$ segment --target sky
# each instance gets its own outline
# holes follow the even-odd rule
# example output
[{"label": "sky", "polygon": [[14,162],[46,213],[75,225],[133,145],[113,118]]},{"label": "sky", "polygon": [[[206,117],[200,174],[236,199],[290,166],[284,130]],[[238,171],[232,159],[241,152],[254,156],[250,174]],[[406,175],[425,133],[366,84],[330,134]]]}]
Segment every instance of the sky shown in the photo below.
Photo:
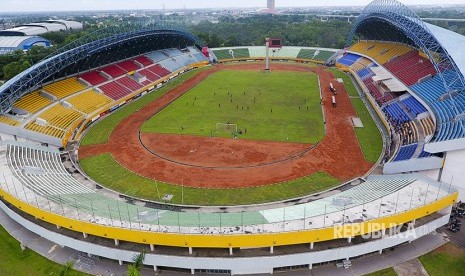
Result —
[{"label": "sky", "polygon": [[[240,7],[266,7],[266,0],[137,0],[133,1],[129,0],[1,0],[0,8],[0,12],[16,12],[39,11],[74,11],[97,10],[115,10],[138,9],[161,9],[164,3],[166,9],[199,8],[217,8]],[[371,2],[371,0],[327,0],[323,1],[311,0],[276,0],[276,7],[292,7],[323,6],[364,6]],[[403,4],[412,5],[447,4],[465,4],[465,0],[401,0]]]}]

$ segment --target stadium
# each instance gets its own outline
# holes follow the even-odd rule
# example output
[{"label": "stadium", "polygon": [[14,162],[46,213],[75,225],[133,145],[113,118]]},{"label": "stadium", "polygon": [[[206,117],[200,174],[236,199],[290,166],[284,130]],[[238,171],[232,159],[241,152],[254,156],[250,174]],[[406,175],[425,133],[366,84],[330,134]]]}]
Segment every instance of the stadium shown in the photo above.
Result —
[{"label": "stadium", "polygon": [[[73,257],[78,269],[93,272],[97,258],[120,263],[132,263],[135,255],[146,251],[144,264],[156,270],[192,273],[239,274],[271,273],[299,268],[311,269],[334,262],[339,269],[350,267],[352,259],[371,254],[379,254],[422,238],[448,223],[453,205],[463,198],[465,131],[463,124],[465,108],[465,56],[456,45],[464,45],[465,37],[422,21],[409,8],[394,0],[375,0],[366,7],[353,25],[345,49],[281,46],[278,39],[270,39],[265,46],[238,47],[209,49],[194,35],[182,29],[143,23],[101,29],[70,44],[0,86],[1,208],[10,218],[29,231],[53,243],[80,252]],[[34,246],[18,238],[24,247]]]}]

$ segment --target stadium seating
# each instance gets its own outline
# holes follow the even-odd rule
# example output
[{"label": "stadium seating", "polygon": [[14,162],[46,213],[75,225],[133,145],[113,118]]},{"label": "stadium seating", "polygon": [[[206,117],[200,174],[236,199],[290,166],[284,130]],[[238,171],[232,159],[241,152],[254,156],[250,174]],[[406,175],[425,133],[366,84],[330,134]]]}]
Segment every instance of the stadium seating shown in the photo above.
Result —
[{"label": "stadium seating", "polygon": [[194,59],[198,62],[205,61],[207,61],[207,59],[203,53],[200,52],[198,53],[193,54]]},{"label": "stadium seating", "polygon": [[435,128],[434,123],[431,116],[428,116],[428,117],[421,119],[420,122],[423,128],[424,134],[427,136],[433,135],[435,132]]},{"label": "stadium seating", "polygon": [[399,161],[407,160],[412,158],[417,148],[418,144],[417,143],[413,143],[415,144],[405,145],[400,147],[398,152],[394,160],[394,162]]},{"label": "stadium seating", "polygon": [[193,63],[197,62],[194,57],[190,54],[183,54],[176,57],[175,58],[176,62],[179,64],[184,65],[182,66],[187,66]]},{"label": "stadium seating", "polygon": [[[465,132],[462,127],[460,121],[454,121],[455,116],[465,111],[465,106],[462,104],[465,99],[464,94],[460,93],[454,96],[453,99],[448,98],[441,100],[441,96],[444,96],[445,90],[442,81],[438,76],[436,76],[413,86],[410,88],[417,93],[435,112],[438,126],[437,129],[436,134],[433,141],[437,142],[465,137]],[[446,79],[451,78],[451,74],[446,71],[442,73]]]},{"label": "stadium seating", "polygon": [[390,120],[396,122],[396,124],[402,124],[410,121],[411,120],[409,116],[406,112],[397,102],[394,102],[387,105],[383,108],[384,112],[389,115]]},{"label": "stadium seating", "polygon": [[135,71],[141,68],[131,60],[128,60],[121,62],[116,65],[123,69],[127,71],[128,72]]},{"label": "stadium seating", "polygon": [[118,100],[130,94],[132,92],[131,91],[123,86],[116,82],[111,82],[109,83],[108,83],[98,87],[104,94],[114,100]]},{"label": "stadium seating", "polygon": [[113,101],[105,96],[92,90],[89,90],[72,97],[67,100],[68,103],[72,104],[74,108],[84,113],[89,114],[103,106]]},{"label": "stadium seating", "polygon": [[38,90],[28,94],[20,98],[19,100],[15,102],[13,106],[19,109],[25,110],[26,111],[32,114],[42,109],[48,105],[52,103],[52,101],[47,98],[41,96]]},{"label": "stadium seating", "polygon": [[383,64],[387,62],[396,57],[401,56],[410,51],[412,49],[405,45],[390,42],[368,41],[360,41],[351,46],[349,50],[363,54],[374,58],[378,63]]},{"label": "stadium seating", "polygon": [[55,195],[70,195],[86,193],[95,193],[94,191],[81,184],[68,173],[61,162],[59,152],[40,147],[34,148],[19,145],[19,143],[13,144],[7,144],[7,157],[8,163],[14,173],[18,179],[37,194],[48,197]]},{"label": "stadium seating", "polygon": [[45,86],[43,89],[46,92],[54,96],[58,99],[61,99],[80,91],[81,91],[87,88],[87,87],[82,84],[75,78],[68,78]]},{"label": "stadium seating", "polygon": [[157,64],[148,68],[147,69],[153,73],[161,77],[163,77],[169,75],[171,72],[162,66],[161,66]]},{"label": "stadium seating", "polygon": [[176,48],[168,48],[170,49],[165,49],[161,51],[165,52],[168,56],[173,58],[178,56],[183,55],[183,52],[180,50]]},{"label": "stadium seating", "polygon": [[232,59],[234,58],[238,59],[243,58],[249,58],[250,56],[249,49],[247,48],[237,48],[235,49],[221,49],[213,50],[213,52],[218,59],[220,61],[226,59]]},{"label": "stadium seating", "polygon": [[184,67],[183,65],[177,62],[176,61],[174,58],[169,58],[159,62],[159,65],[163,66],[165,68],[171,72],[173,72],[177,71],[183,67]]},{"label": "stadium seating", "polygon": [[396,96],[392,93],[387,92],[383,94],[379,88],[375,85],[371,77],[367,77],[367,78],[363,80],[364,83],[370,93],[374,98],[378,104],[378,105],[382,105],[386,102],[393,100]]},{"label": "stadium seating", "polygon": [[160,76],[157,75],[151,71],[147,69],[142,69],[144,70],[139,71],[140,74],[146,76],[146,77],[149,81],[154,82],[159,79],[160,79]]},{"label": "stadium seating", "polygon": [[127,76],[124,77],[117,80],[115,81],[127,88],[133,92],[142,88],[143,86],[136,81]]},{"label": "stadium seating", "polygon": [[67,108],[59,104],[55,105],[39,114],[38,118],[46,120],[47,125],[41,125],[33,121],[29,122],[25,127],[26,129],[62,139],[64,135],[71,125],[76,122],[84,116],[82,114],[72,109]]},{"label": "stadium seating", "polygon": [[0,123],[6,124],[12,126],[17,126],[21,123],[20,122],[12,118],[5,115],[0,115]]},{"label": "stadium seating", "polygon": [[123,75],[127,73],[128,72],[118,66],[113,64],[114,65],[109,65],[105,67],[102,68],[101,71],[104,72],[113,78],[116,78]]},{"label": "stadium seating", "polygon": [[369,77],[373,76],[373,72],[368,68],[363,68],[365,69],[360,69],[362,70],[357,71],[357,75],[363,80]]},{"label": "stadium seating", "polygon": [[80,75],[79,77],[87,82],[93,86],[95,86],[105,82],[109,80],[97,71],[91,71]]},{"label": "stadium seating", "polygon": [[147,57],[153,61],[155,63],[159,62],[160,61],[169,58],[167,57],[169,56],[161,51],[155,51],[148,54],[147,53]]},{"label": "stadium seating", "polygon": [[348,66],[350,66],[354,64],[361,56],[354,54],[348,53],[346,54],[338,60],[338,63]]},{"label": "stadium seating", "polygon": [[418,100],[411,96],[410,97],[403,99],[402,102],[404,105],[408,107],[410,113],[411,113],[415,116],[416,116],[422,113],[427,112],[427,110]]},{"label": "stadium seating", "polygon": [[138,56],[140,57],[136,57],[134,60],[139,63],[144,67],[146,67],[152,65],[153,63],[150,59],[144,56]]},{"label": "stadium seating", "polygon": [[25,126],[25,129],[40,133],[58,138],[63,138],[66,132],[65,131],[49,125],[45,126],[40,125],[36,123],[34,121],[29,123]]},{"label": "stadium seating", "polygon": [[298,47],[283,47],[283,48],[273,51],[271,51],[270,56],[274,58],[297,58],[298,55],[300,51],[300,48]]},{"label": "stadium seating", "polygon": [[47,125],[48,124],[61,129],[66,130],[70,127],[69,126],[81,117],[82,117],[82,114],[74,110],[65,107],[59,104],[56,104],[50,108],[40,113],[38,117],[47,121]]},{"label": "stadium seating", "polygon": [[297,58],[302,59],[306,59],[323,62],[327,60],[329,58],[335,53],[333,52],[322,50],[308,49],[302,48],[304,49],[301,49],[297,57]]},{"label": "stadium seating", "polygon": [[400,80],[404,82],[408,87],[418,82],[418,80],[422,78],[427,76],[437,74],[431,62],[428,60],[420,56],[417,51],[411,51],[406,54],[395,59],[385,64],[385,67],[392,73]]}]

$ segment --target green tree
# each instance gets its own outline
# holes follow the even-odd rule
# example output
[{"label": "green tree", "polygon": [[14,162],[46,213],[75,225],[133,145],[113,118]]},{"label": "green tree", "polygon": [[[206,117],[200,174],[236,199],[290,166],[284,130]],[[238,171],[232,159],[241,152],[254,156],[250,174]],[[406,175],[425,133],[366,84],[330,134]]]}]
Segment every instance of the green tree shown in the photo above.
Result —
[{"label": "green tree", "polygon": [[22,60],[14,62],[8,64],[3,67],[4,78],[7,79],[7,80],[12,78],[21,72],[27,69],[31,66],[31,63],[29,61],[25,60]]},{"label": "green tree", "polygon": [[144,251],[139,254],[134,256],[133,259],[133,264],[129,265],[128,268],[127,276],[140,276],[140,271],[143,266],[143,262],[145,258],[145,251]]}]

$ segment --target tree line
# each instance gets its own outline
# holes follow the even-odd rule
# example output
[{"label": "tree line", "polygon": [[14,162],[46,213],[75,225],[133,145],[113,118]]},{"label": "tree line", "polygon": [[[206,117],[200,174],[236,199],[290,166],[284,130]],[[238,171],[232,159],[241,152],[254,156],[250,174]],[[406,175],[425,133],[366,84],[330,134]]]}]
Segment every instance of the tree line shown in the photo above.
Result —
[{"label": "tree line", "polygon": [[255,46],[264,45],[266,37],[273,37],[282,38],[284,46],[308,46],[332,48],[343,48],[346,38],[351,26],[347,21],[337,20],[332,20],[323,22],[311,17],[302,15],[254,15],[256,16],[235,18],[231,17],[221,17],[217,23],[213,23],[209,21],[203,21],[190,27],[191,31],[204,41],[211,48],[219,47],[240,46]]}]

